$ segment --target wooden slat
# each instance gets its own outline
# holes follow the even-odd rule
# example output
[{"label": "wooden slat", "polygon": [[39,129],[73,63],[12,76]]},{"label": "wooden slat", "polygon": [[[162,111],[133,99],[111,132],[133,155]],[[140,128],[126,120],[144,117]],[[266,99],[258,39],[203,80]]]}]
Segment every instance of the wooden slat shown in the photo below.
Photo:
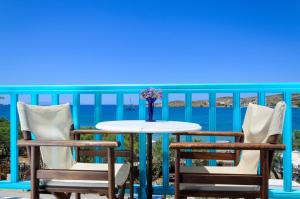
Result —
[{"label": "wooden slat", "polygon": [[[107,151],[105,150],[92,150],[82,149],[78,152],[82,155],[93,156],[98,156],[107,157]],[[129,157],[130,155],[130,151],[128,150],[115,150],[115,156],[118,157]]]},{"label": "wooden slat", "polygon": [[194,143],[186,142],[180,142],[178,143],[172,143],[170,144],[170,148],[175,149],[232,149],[251,150],[283,150],[285,149],[285,145],[281,144],[277,144],[259,143],[208,143],[192,142]]},{"label": "wooden slat", "polygon": [[42,170],[37,170],[37,178],[40,179],[48,179],[67,180],[107,180],[108,178],[108,171],[90,170],[75,170],[57,169],[46,169]]},{"label": "wooden slat", "polygon": [[118,147],[119,145],[119,143],[115,141],[71,141],[67,140],[61,141],[62,140],[57,141],[53,141],[35,140],[22,140],[18,141],[18,143],[19,146],[66,146],[73,147],[71,146],[78,147],[94,147],[92,146],[99,147]]},{"label": "wooden slat", "polygon": [[230,184],[249,185],[261,185],[262,181],[262,176],[253,175],[239,174],[208,174],[188,173],[181,173],[180,176],[180,182],[183,183],[195,183],[202,184],[200,183],[211,184]]},{"label": "wooden slat", "polygon": [[242,137],[245,135],[241,132],[227,132],[211,131],[194,131],[192,132],[185,132],[175,133],[173,134],[180,135],[186,135],[203,136],[229,136]]},{"label": "wooden slat", "polygon": [[184,159],[195,159],[216,160],[235,160],[236,156],[236,154],[234,153],[228,153],[210,152],[181,152],[180,155],[181,158]]}]

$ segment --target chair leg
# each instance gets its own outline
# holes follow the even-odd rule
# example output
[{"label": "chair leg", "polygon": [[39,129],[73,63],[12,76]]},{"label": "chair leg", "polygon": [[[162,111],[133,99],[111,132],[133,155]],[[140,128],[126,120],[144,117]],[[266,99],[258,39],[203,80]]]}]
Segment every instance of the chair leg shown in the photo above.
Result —
[{"label": "chair leg", "polygon": [[81,194],[80,193],[76,193],[75,195],[75,199],[81,199]]},{"label": "chair leg", "polygon": [[30,162],[31,168],[31,177],[31,187],[30,198],[33,199],[39,199],[39,180],[37,178],[37,174],[36,172],[39,167],[40,157],[40,152],[38,147],[36,147],[32,146],[31,149],[31,160],[30,158],[31,164]]}]

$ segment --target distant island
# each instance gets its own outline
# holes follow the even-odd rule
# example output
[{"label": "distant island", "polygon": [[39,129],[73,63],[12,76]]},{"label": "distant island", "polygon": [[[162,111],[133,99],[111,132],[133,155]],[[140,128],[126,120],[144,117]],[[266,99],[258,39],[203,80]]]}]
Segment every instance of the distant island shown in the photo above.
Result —
[{"label": "distant island", "polygon": [[[232,98],[231,96],[227,96],[225,97],[219,97],[216,99],[216,103],[217,107],[231,107],[232,105]],[[266,96],[266,102],[267,106],[275,106],[275,105],[278,101],[282,100],[282,94],[274,94],[276,95],[272,95]],[[246,107],[249,103],[257,103],[257,97],[245,97],[241,98],[241,105],[242,107]],[[210,106],[208,100],[196,100],[192,101],[192,106],[195,107],[206,107]],[[292,103],[293,107],[300,107],[300,94],[294,94],[292,97]],[[181,107],[185,106],[185,102],[181,100],[177,100],[173,101],[170,101],[169,104],[170,107]],[[162,103],[160,102],[155,104],[156,107],[161,107]]]}]

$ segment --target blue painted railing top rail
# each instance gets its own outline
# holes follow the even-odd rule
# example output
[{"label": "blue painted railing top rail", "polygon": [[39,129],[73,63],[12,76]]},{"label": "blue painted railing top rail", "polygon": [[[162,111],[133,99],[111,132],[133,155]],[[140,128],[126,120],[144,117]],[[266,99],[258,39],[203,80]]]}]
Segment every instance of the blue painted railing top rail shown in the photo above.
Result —
[{"label": "blue painted railing top rail", "polygon": [[[192,94],[197,93],[207,93],[209,97],[209,130],[216,131],[216,95],[219,93],[232,93],[233,103],[233,122],[232,131],[241,131],[241,106],[240,102],[241,94],[246,93],[257,93],[258,103],[262,105],[266,105],[266,94],[271,93],[279,93],[283,94],[283,98],[287,105],[286,117],[285,121],[283,137],[283,142],[286,146],[283,158],[283,168],[284,184],[283,189],[274,190],[270,190],[270,196],[273,198],[280,198],[284,197],[295,198],[300,197],[300,191],[296,191],[292,190],[292,165],[291,161],[292,145],[292,117],[291,113],[292,101],[292,94],[296,93],[300,93],[300,83],[236,83],[232,84],[135,84],[97,85],[48,85],[0,86],[0,95],[10,95],[10,179],[5,181],[0,181],[0,188],[26,189],[30,189],[30,183],[19,181],[18,176],[18,152],[16,144],[17,142],[18,119],[16,105],[19,95],[27,94],[31,95],[31,104],[39,104],[39,94],[51,94],[51,104],[59,104],[59,98],[60,94],[72,94],[72,111],[75,128],[80,128],[79,116],[80,114],[80,94],[93,94],[95,103],[94,110],[94,120],[95,124],[101,121],[102,104],[102,94],[116,94],[117,101],[116,110],[116,120],[122,120],[124,116],[124,94],[137,94],[142,90],[149,87],[161,89],[163,93],[162,104],[162,120],[169,120],[169,94],[177,93],[181,93],[185,95],[185,121],[192,121]],[[154,187],[154,193],[159,194],[173,194],[173,188],[169,184],[169,136],[164,134],[162,144],[163,166],[162,164],[163,178],[162,185]],[[146,159],[145,155],[139,155],[139,162],[140,182],[137,186],[141,197],[145,196],[146,174]],[[139,137],[139,150],[140,154],[146,154],[146,146],[145,148],[146,138],[142,133]],[[145,102],[139,99],[139,119],[145,119]],[[124,137],[120,135],[116,137],[120,142],[124,142]],[[210,141],[215,142],[215,138],[211,136]],[[98,140],[102,137],[98,135],[94,138]],[[186,140],[191,142],[191,137],[187,137]],[[211,166],[215,164],[215,161],[210,161]],[[191,164],[191,161],[187,160],[185,164]],[[96,162],[101,161],[97,157]]]}]

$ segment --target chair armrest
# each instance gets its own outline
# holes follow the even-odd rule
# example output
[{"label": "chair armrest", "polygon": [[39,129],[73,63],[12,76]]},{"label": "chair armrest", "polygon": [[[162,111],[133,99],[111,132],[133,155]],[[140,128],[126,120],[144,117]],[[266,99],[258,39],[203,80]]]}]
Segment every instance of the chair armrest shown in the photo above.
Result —
[{"label": "chair armrest", "polygon": [[117,132],[111,131],[97,130],[91,129],[87,129],[85,130],[73,130],[69,133],[72,135],[90,134],[129,134],[131,133]]},{"label": "chair armrest", "polygon": [[173,133],[176,135],[186,135],[203,136],[231,136],[238,137],[242,137],[245,135],[241,132],[224,132],[208,131],[195,131],[191,132],[187,132],[177,133]]},{"label": "chair armrest", "polygon": [[258,143],[209,143],[189,142],[178,142],[176,143],[171,143],[170,146],[171,149],[224,149],[235,150],[233,149],[240,150],[283,150],[285,149],[285,145],[281,144]]},{"label": "chair armrest", "polygon": [[19,140],[18,142],[18,146],[52,146],[71,147],[98,147],[115,148],[120,146],[120,143],[116,141],[73,141],[69,140],[57,141],[51,140],[47,141],[39,140]]}]

